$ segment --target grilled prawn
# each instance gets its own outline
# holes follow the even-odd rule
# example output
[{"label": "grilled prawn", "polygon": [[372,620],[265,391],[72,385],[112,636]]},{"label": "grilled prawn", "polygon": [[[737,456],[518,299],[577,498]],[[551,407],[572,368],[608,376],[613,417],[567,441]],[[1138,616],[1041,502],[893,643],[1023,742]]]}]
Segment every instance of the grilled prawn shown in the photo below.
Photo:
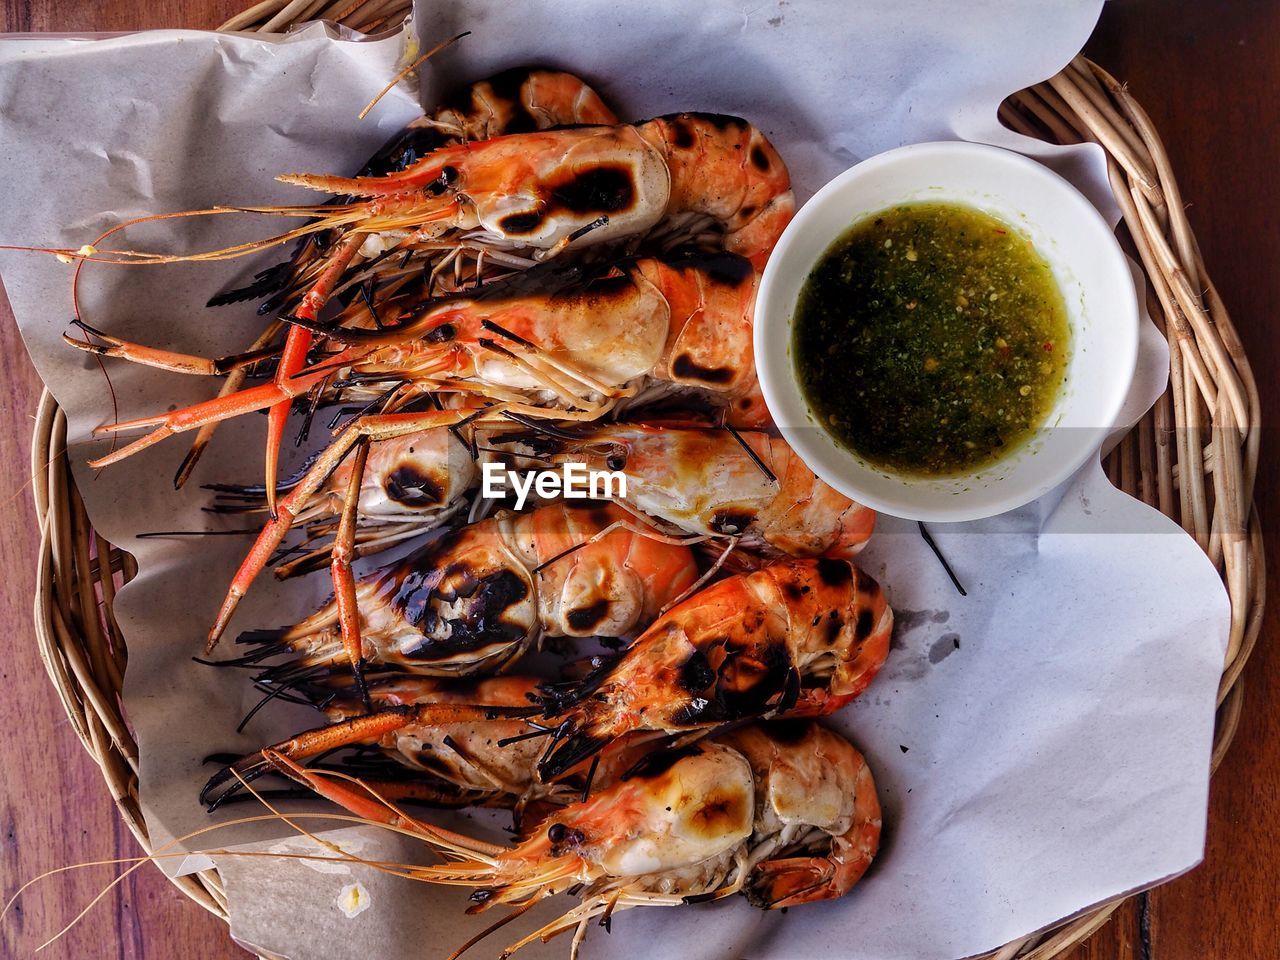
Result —
[{"label": "grilled prawn", "polygon": [[626,529],[628,516],[615,507],[574,507],[556,503],[525,514],[503,514],[469,526],[429,544],[397,564],[355,584],[361,643],[358,658],[349,657],[336,599],[299,624],[280,631],[249,631],[240,640],[261,645],[244,663],[289,650],[296,657],[265,671],[264,680],[281,680],[361,660],[423,675],[459,676],[494,670],[517,658],[542,636],[632,636],[697,581],[698,571],[690,548]]},{"label": "grilled prawn", "polygon": [[862,877],[878,850],[881,827],[881,811],[872,774],[863,756],[842,736],[811,721],[775,721],[745,726],[718,737],[716,741],[740,751],[751,763],[757,799],[750,849],[753,865],[743,890],[753,904],[770,910],[841,897]]},{"label": "grilled prawn", "polygon": [[643,234],[665,219],[704,216],[723,229],[725,249],[748,257],[760,268],[795,209],[786,166],[763,134],[742,118],[702,113],[680,113],[632,124],[551,130],[505,136],[436,150],[401,172],[380,177],[347,178],[293,173],[277,179],[326,192],[371,198],[361,211],[370,219],[386,218],[429,235],[454,227],[477,228],[493,236],[537,247],[550,247],[606,216],[609,221],[590,233],[590,243]]},{"label": "grilled prawn", "polygon": [[[464,258],[474,260],[476,279],[482,277],[485,248],[469,239],[453,240],[445,251],[436,245],[418,243],[412,233],[397,229],[398,221],[350,214],[351,204],[338,199],[315,208],[216,208],[185,215],[243,211],[318,217],[307,224],[267,240],[186,256],[120,254],[121,259],[152,263],[233,258],[297,237],[302,241],[292,260],[259,273],[247,288],[213,298],[211,305],[271,294],[260,310],[308,322],[317,320],[331,297],[361,290],[370,301],[374,287],[402,275],[429,272],[433,276],[448,265],[460,276]],[[480,82],[413,123],[367,163],[361,175],[394,175],[424,155],[472,138],[523,132],[567,124],[614,123],[614,116],[590,87],[569,73],[519,67]],[[130,343],[77,320],[78,325],[95,339],[63,338],[72,345],[99,355],[116,356],[178,372],[230,375],[222,395],[233,393],[244,383],[246,363],[279,353],[273,381],[279,388],[304,368],[313,334],[301,326],[291,326],[282,348],[270,349],[277,327],[272,325],[245,355],[213,361]],[[290,405],[284,400],[276,400],[269,408],[265,487],[269,505],[274,513],[277,466]],[[203,426],[176,477],[180,486],[212,436],[214,421]],[[116,258],[107,253],[78,251],[76,257],[93,260]],[[398,266],[390,273],[384,261],[394,252]]]},{"label": "grilled prawn", "polygon": [[879,584],[846,559],[789,560],[719,581],[675,606],[643,633],[621,656],[580,681],[544,687],[541,697],[542,722],[555,728],[554,744],[539,763],[540,777],[549,781],[623,736],[639,730],[678,734],[709,730],[726,723],[764,717],[813,717],[833,712],[863,692],[887,658],[893,617]]},{"label": "grilled prawn", "polygon": [[[758,275],[746,259],[732,254],[679,250],[665,254],[594,265],[548,265],[460,295],[418,304],[415,296],[389,298],[381,307],[385,321],[381,329],[363,329],[352,323],[324,329],[330,340],[347,345],[352,371],[377,389],[379,372],[390,382],[427,379],[430,385],[534,403],[602,413],[601,401],[631,395],[648,381],[704,396],[725,409],[732,422],[747,426],[760,417],[758,409],[737,402],[750,399],[756,385],[752,353],[752,323]],[[512,389],[536,394],[527,398],[510,393]],[[580,420],[580,412],[563,414]]]},{"label": "grilled prawn", "polygon": [[[734,433],[691,425],[611,424],[570,431],[517,431],[497,426],[476,432],[481,462],[496,462],[514,470],[580,462],[592,469],[619,471],[627,477],[626,495],[617,502],[626,509],[688,535],[735,539],[738,546],[761,556],[852,556],[867,542],[874,528],[875,512],[842,496],[815,476],[782,439],[757,432]],[[431,529],[456,509],[477,471],[466,447],[449,429],[438,428],[373,443],[359,497],[358,555],[366,556],[409,536]],[[344,506],[351,468],[345,461],[302,508],[294,524],[308,527],[309,538],[325,533]],[[278,578],[310,570],[327,558],[329,546],[322,546],[276,567]],[[218,486],[227,512],[244,508],[236,502],[245,498],[253,508],[260,508],[261,488]]]},{"label": "grilled prawn", "polygon": [[[581,79],[567,72],[518,66],[447,94],[434,111],[412,121],[369,159],[357,176],[381,176],[398,173],[438,149],[461,143],[567,125],[616,123],[616,118],[594,90]],[[213,305],[269,295],[259,312],[292,315],[308,285],[323,267],[327,256],[351,228],[342,226],[313,235],[302,242],[291,261],[262,272],[250,286],[214,298]],[[375,236],[358,251],[335,293],[340,293],[368,279],[368,272],[383,251],[404,237]],[[387,274],[379,273],[380,282],[386,282]],[[421,262],[413,270],[421,272]]]},{"label": "grilled prawn", "polygon": [[518,675],[453,680],[411,675],[390,675],[373,680],[368,686],[372,709],[368,713],[349,682],[298,685],[296,689],[310,696],[330,721],[248,755],[217,772],[203,788],[200,800],[212,809],[239,791],[241,785],[275,769],[268,757],[272,752],[300,762],[347,748],[376,748],[400,773],[382,781],[389,790],[412,785],[412,799],[442,807],[489,806],[513,808],[519,824],[529,808],[544,815],[549,805],[562,805],[611,780],[639,757],[638,749],[657,735],[621,740],[605,753],[606,761],[584,764],[548,784],[538,779],[536,765],[548,731],[529,730],[528,722],[538,709],[531,706],[542,680]]},{"label": "grilled prawn", "polygon": [[282,382],[271,382],[170,412],[106,425],[94,431],[99,434],[150,426],[154,431],[93,463],[100,468],[123,459],[167,437],[299,396],[345,369],[378,395],[399,384],[399,401],[437,390],[460,391],[502,403],[513,413],[589,421],[607,412],[616,399],[633,394],[650,380],[713,395],[736,422],[734,400],[748,400],[747,420],[759,420],[759,408],[749,402],[756,385],[751,349],[751,326],[758,275],[744,258],[724,253],[678,252],[660,257],[628,260],[604,268],[549,264],[463,294],[416,306],[411,299],[387,328],[319,327],[300,317],[293,320],[346,347]]},{"label": "grilled prawn", "polygon": [[[754,385],[749,334],[757,274],[743,258],[726,253],[635,260],[604,276],[581,277],[576,268],[528,273],[428,308],[390,330],[327,329],[330,339],[349,342],[344,351],[280,385],[271,382],[173,412],[102,427],[99,432],[138,426],[156,426],[150,434],[93,463],[98,467],[117,461],[168,436],[257,409],[319,386],[338,368],[348,365],[363,377],[399,385],[387,403],[402,403],[437,389],[459,390],[493,407],[473,414],[490,418],[506,413],[591,419],[608,410],[607,395],[623,396],[630,382],[664,375],[680,386],[719,392],[728,401]],[[211,644],[219,638],[239,601],[333,469],[354,446],[457,423],[471,414],[449,409],[413,415],[394,413],[362,416],[350,424],[277,507],[236,576],[210,635]],[[335,580],[336,591],[350,588]]]},{"label": "grilled prawn", "polygon": [[584,463],[588,469],[619,471],[627,477],[626,495],[620,502],[627,508],[689,534],[736,538],[741,547],[771,556],[852,556],[862,548],[874,529],[875,512],[847,498],[816,477],[783,440],[760,432],[741,432],[674,425],[629,423],[600,425],[574,431],[513,433],[498,427],[483,431],[484,458],[517,467],[553,463]]},{"label": "grilled prawn", "polygon": [[[416,835],[453,862],[412,871],[414,879],[471,888],[472,912],[510,904],[515,916],[549,896],[573,891],[581,904],[504,949],[503,957],[534,941],[574,929],[573,958],[591,920],[606,922],[616,911],[643,906],[672,906],[721,899],[743,891],[754,905],[776,909],[845,895],[867,869],[878,848],[881,812],[872,776],[862,755],[842,737],[809,721],[755,725],[725,736],[680,748],[651,750],[591,795],[555,811],[516,847],[497,847],[408,818],[372,794],[269,751],[268,760],[280,771],[357,814]],[[501,921],[468,942],[468,947],[501,925]]]},{"label": "grilled prawn", "polygon": [[[517,716],[485,715],[470,708],[498,708],[516,713],[527,712],[539,682],[535,677],[510,676],[448,681],[424,676],[392,676],[368,684],[373,711],[366,714],[360,699],[328,692],[320,702],[330,724],[305,731],[267,749],[301,762],[346,746],[374,746],[418,777],[417,799],[424,799],[423,784],[432,786],[431,802],[441,806],[520,806],[530,800],[545,799],[574,788],[540,785],[535,776],[535,763],[543,747],[536,739],[525,736],[528,727]],[[239,789],[241,781],[249,782],[272,768],[261,750],[221,770],[210,779],[201,793],[201,801],[214,808]]]}]

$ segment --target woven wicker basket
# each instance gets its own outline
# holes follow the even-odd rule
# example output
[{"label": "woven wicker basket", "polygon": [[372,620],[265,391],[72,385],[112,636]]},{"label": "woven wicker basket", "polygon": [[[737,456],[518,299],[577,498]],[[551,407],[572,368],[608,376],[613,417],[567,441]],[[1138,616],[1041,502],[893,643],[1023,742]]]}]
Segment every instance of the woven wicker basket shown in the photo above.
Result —
[{"label": "woven wicker basket", "polygon": [[[1265,578],[1263,543],[1252,499],[1261,433],[1259,399],[1248,360],[1217,292],[1208,278],[1163,146],[1147,115],[1118,81],[1081,56],[1055,77],[1011,97],[1001,108],[1001,119],[1016,131],[1056,143],[1098,142],[1107,152],[1111,185],[1124,213],[1124,230],[1147,275],[1148,310],[1170,343],[1170,388],[1109,456],[1105,465],[1113,483],[1176,520],[1204,549],[1221,572],[1230,598],[1233,621],[1219,692],[1219,707],[1212,763],[1216,770],[1235,732],[1242,705],[1241,671],[1256,641],[1262,620]],[[37,413],[32,452],[35,503],[42,534],[34,615],[41,657],[78,735],[99,766],[119,812],[144,849],[152,850],[137,793],[137,749],[118,700],[128,652],[112,613],[114,592],[137,572],[135,561],[94,533],[65,457],[66,420],[47,391]],[[411,0],[265,0],[219,29],[280,31],[297,22],[323,17],[366,32],[392,27],[404,18]],[[1007,945],[987,960],[1057,958],[1100,928],[1122,901],[1118,900],[1047,933]],[[174,884],[200,905],[225,919],[226,900],[216,871],[175,879]]]}]

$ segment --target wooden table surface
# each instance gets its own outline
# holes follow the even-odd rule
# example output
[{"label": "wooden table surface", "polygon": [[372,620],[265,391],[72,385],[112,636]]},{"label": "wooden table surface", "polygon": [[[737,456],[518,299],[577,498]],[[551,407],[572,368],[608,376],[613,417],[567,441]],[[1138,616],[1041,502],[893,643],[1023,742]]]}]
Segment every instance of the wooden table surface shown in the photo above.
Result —
[{"label": "wooden table surface", "polygon": [[[1165,137],[1209,269],[1241,332],[1262,391],[1264,411],[1280,410],[1280,329],[1273,326],[1280,297],[1280,127],[1276,114],[1280,77],[1280,5],[1272,0],[1244,0],[1208,5],[1192,0],[1119,0],[1109,4],[1087,53],[1131,87]],[[0,893],[7,897],[18,883],[52,867],[91,859],[135,856],[139,850],[117,816],[94,764],[84,755],[43,673],[33,641],[30,616],[37,539],[26,476],[31,423],[41,388],[0,299],[0,632],[7,650],[0,664],[0,822],[5,832],[0,857]],[[1265,438],[1258,495],[1268,535],[1271,604],[1259,646],[1245,672],[1244,717],[1230,752],[1213,783],[1205,865],[1122,909],[1114,921],[1069,960],[1269,960],[1280,955],[1280,646],[1275,642],[1280,611],[1280,542],[1275,535],[1280,444]],[[149,865],[137,872],[44,955],[125,960],[209,960],[248,956],[229,942],[224,925],[185,899]],[[67,0],[2,0],[0,31],[126,30],[175,26],[213,27],[246,5],[246,0],[103,0],[89,5]],[[98,867],[49,882],[0,925],[0,957],[26,956],[93,896],[110,875]]]}]

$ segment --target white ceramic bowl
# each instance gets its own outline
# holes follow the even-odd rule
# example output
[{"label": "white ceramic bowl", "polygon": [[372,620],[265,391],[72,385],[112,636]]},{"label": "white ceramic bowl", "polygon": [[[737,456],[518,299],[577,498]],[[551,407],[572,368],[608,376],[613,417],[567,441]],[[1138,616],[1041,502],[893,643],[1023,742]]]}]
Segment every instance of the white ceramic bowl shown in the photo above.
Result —
[{"label": "white ceramic bowl", "polygon": [[[784,436],[804,461],[828,484],[869,507],[895,516],[930,521],[962,521],[997,515],[1034,500],[1066,479],[1097,451],[1120,410],[1133,378],[1138,342],[1138,316],[1135,292],[1127,262],[1107,223],[1086,198],[1061,177],[1032,160],[1001,148],[961,142],[933,142],[903,147],[869,158],[831,181],[800,210],[772,252],[757,297],[754,338],[755,362],[767,405]],[[808,274],[831,243],[862,218],[896,204],[915,201],[960,202],[974,206],[1022,230],[1050,266],[1063,293],[1071,330],[1071,352],[1065,383],[1044,427],[1032,440],[1003,459],[971,474],[948,477],[905,476],[871,464],[835,441],[819,424],[800,388],[791,351],[793,312]]]}]

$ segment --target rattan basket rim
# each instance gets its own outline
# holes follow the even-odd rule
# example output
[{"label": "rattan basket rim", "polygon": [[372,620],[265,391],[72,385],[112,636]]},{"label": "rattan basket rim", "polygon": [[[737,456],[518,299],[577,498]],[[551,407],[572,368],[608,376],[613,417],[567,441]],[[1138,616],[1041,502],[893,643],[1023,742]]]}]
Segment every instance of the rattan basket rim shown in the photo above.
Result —
[{"label": "rattan basket rim", "polygon": [[[1147,278],[1147,306],[1170,345],[1170,383],[1161,399],[1108,456],[1104,464],[1113,484],[1174,518],[1198,542],[1221,573],[1232,605],[1231,633],[1220,686],[1212,765],[1216,771],[1236,730],[1242,710],[1241,671],[1258,639],[1264,606],[1265,556],[1253,495],[1261,434],[1260,403],[1248,358],[1202,260],[1165,149],[1149,118],[1123,85],[1081,55],[1051,79],[1011,96],[1001,108],[1001,119],[1016,132],[1057,143],[1096,142],[1106,153],[1111,184],[1122,209],[1127,236]],[[34,618],[40,656],[77,735],[98,766],[123,819],[146,852],[152,849],[138,800],[137,749],[119,700],[128,651],[111,609],[116,589],[137,572],[133,559],[94,532],[73,480],[66,456],[66,418],[47,389],[41,398],[32,441],[33,491],[40,534]],[[277,31],[304,20],[324,17],[368,33],[400,22],[411,0],[264,0],[219,29]],[[987,960],[1049,960],[1062,955],[1102,927],[1124,897],[1046,932],[1020,940],[990,954]],[[226,920],[226,900],[218,874],[212,870],[172,880],[181,891],[210,912]]]}]

